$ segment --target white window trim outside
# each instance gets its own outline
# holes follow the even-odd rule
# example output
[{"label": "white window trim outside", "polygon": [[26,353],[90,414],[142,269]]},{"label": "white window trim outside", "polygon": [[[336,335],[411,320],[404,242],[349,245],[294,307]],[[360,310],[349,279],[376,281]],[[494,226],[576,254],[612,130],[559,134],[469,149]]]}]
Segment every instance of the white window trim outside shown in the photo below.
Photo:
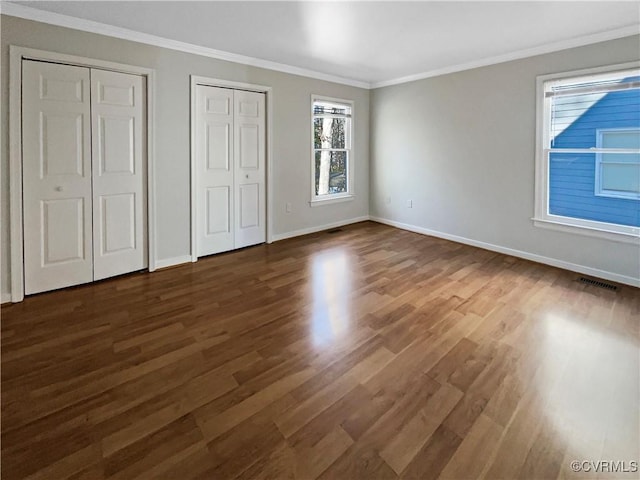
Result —
[{"label": "white window trim outside", "polygon": [[[550,140],[549,136],[550,128],[550,109],[551,97],[545,96],[545,83],[554,80],[558,81],[583,76],[599,74],[640,67],[640,62],[629,62],[629,63],[537,76],[536,81],[536,130],[535,165],[535,207],[533,220],[534,226],[565,232],[578,234],[625,243],[640,244],[640,228],[549,214],[548,207],[549,182],[548,169],[548,159]],[[567,153],[593,153],[592,149],[562,149]]]},{"label": "white window trim outside", "polygon": [[[602,158],[602,153],[598,152],[595,158],[595,195],[604,197],[613,198],[637,200],[640,199],[640,193],[623,192],[612,190],[603,189],[602,184],[602,179],[601,170],[603,165]],[[636,132],[640,135],[640,128],[628,127],[626,128],[617,128],[597,129],[596,134],[596,148],[602,148],[603,142],[603,136],[608,133],[631,132]]]},{"label": "white window trim outside", "polygon": [[[310,129],[311,135],[310,139],[311,155],[311,160],[310,164],[311,168],[311,195],[310,206],[313,207],[339,203],[353,200],[355,196],[354,187],[354,169],[353,165],[354,153],[354,132],[355,114],[354,101],[342,99],[312,94],[311,97],[311,106],[310,110],[311,114]],[[315,158],[314,135],[313,106],[315,101],[322,101],[331,102],[348,106],[351,110],[350,133],[350,141],[347,158],[347,192],[320,196],[315,194]]]}]

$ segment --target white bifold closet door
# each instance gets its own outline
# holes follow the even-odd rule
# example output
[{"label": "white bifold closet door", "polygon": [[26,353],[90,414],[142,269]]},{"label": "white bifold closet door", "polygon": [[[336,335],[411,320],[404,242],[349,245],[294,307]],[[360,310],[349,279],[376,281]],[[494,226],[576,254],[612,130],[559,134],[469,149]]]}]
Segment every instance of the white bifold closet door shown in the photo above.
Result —
[{"label": "white bifold closet door", "polygon": [[81,67],[24,60],[22,74],[23,214],[25,293],[31,294],[83,283],[141,269],[147,267],[145,162],[144,85],[142,77]]},{"label": "white bifold closet door", "polygon": [[92,281],[93,276],[92,227],[92,188],[90,98],[90,70],[85,68],[27,61],[23,63],[22,92],[23,202],[25,293],[29,294]]},{"label": "white bifold closet door", "polygon": [[197,230],[197,256],[203,256],[262,243],[266,241],[265,140],[265,95],[261,93],[200,85],[196,87],[195,115]]},{"label": "white bifold closet door", "polygon": [[144,124],[145,98],[143,86],[143,78],[139,76],[93,69],[91,73],[93,178],[93,246],[94,280],[100,279],[146,268],[148,256],[145,183],[146,173],[146,133]]}]

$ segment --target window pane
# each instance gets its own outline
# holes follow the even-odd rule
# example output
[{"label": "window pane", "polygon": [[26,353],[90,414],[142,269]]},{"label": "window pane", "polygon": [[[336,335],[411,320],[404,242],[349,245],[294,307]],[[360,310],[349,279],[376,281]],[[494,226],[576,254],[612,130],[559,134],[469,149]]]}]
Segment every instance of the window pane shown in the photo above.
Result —
[{"label": "window pane", "polygon": [[[549,214],[581,219],[611,223],[636,227],[640,226],[640,200],[632,198],[622,198],[595,194],[598,189],[596,182],[596,153],[575,154],[552,152],[549,158]],[[619,180],[620,170],[614,170],[605,174],[600,180],[614,183]],[[619,165],[608,161],[600,165],[606,165],[605,170],[611,165]],[[633,163],[629,162],[625,164],[633,168],[639,168]],[[615,155],[619,157],[625,157],[622,153]],[[626,157],[638,157],[633,154]]]},{"label": "window pane", "polygon": [[550,135],[552,148],[587,148],[596,147],[597,129],[628,128],[640,128],[640,89],[623,90],[610,92],[590,93],[558,96],[551,99],[551,130]]},{"label": "window pane", "polygon": [[348,166],[348,157],[346,151],[316,151],[315,156],[315,191],[316,195],[321,195],[341,193],[347,193],[348,180],[347,176]]},{"label": "window pane", "polygon": [[615,148],[636,149],[640,149],[640,129],[629,130],[605,131],[600,132],[602,141],[601,148]]},{"label": "window pane", "polygon": [[640,194],[640,166],[631,164],[603,164],[601,173],[602,177],[601,183],[602,189],[616,192]]},{"label": "window pane", "polygon": [[599,168],[600,179],[597,188],[597,193],[601,195],[635,198],[640,194],[640,154],[629,154],[607,153],[596,156],[596,167]]},{"label": "window pane", "polygon": [[317,149],[324,148],[339,149],[343,149],[347,148],[345,135],[346,119],[342,118],[315,117],[314,120],[314,148]]},{"label": "window pane", "polygon": [[637,165],[640,164],[640,154],[620,153],[602,153],[604,154],[599,154],[597,158],[598,162],[607,163],[616,163],[633,164]]},{"label": "window pane", "polygon": [[313,107],[314,114],[335,114],[349,116],[351,113],[351,109],[349,105],[337,104],[329,102],[321,101],[315,101]]}]

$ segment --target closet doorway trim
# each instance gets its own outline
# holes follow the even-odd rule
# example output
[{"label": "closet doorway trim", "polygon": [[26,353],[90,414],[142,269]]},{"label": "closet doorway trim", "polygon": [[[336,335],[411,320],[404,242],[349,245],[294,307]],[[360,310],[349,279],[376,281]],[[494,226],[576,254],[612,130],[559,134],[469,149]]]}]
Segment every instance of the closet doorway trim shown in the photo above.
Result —
[{"label": "closet doorway trim", "polygon": [[41,61],[108,70],[116,72],[146,76],[146,87],[147,175],[148,270],[152,273],[156,268],[156,235],[154,163],[154,110],[155,70],[148,68],[34,49],[10,45],[9,124],[9,146],[10,154],[9,165],[10,251],[11,263],[10,267],[11,300],[14,304],[24,299],[23,229],[22,180],[22,114],[21,110],[22,60]]},{"label": "closet doorway trim", "polygon": [[273,183],[272,152],[272,87],[218,79],[194,75],[190,75],[190,166],[191,174],[190,183],[191,205],[191,262],[196,262],[198,258],[197,253],[197,225],[196,208],[197,204],[196,165],[196,141],[195,136],[196,114],[196,86],[200,85],[250,91],[265,94],[266,112],[266,153],[266,243],[272,243],[272,221],[273,217],[272,212]]}]

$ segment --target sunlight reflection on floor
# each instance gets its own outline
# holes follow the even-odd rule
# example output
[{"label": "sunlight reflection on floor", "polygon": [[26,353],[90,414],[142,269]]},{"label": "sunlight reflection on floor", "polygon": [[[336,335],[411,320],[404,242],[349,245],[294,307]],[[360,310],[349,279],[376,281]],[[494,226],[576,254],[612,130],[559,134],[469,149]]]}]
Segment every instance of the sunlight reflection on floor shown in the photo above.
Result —
[{"label": "sunlight reflection on floor", "polygon": [[319,252],[311,258],[312,276],[311,280],[312,294],[312,315],[310,323],[313,345],[317,347],[326,345],[342,337],[349,329],[351,322],[351,313],[349,307],[349,299],[352,289],[351,259],[343,249],[333,249]]},{"label": "sunlight reflection on floor", "polygon": [[[638,453],[637,429],[640,419],[637,407],[640,395],[640,381],[637,374],[640,361],[637,354],[637,346],[633,338],[618,335],[603,326],[556,312],[550,312],[543,316],[540,325],[543,330],[542,340],[536,360],[540,363],[536,384],[541,397],[544,414],[564,443],[572,446],[572,451],[576,458],[598,459],[613,449],[620,455],[624,452],[631,456],[627,460],[635,458],[634,452]],[[626,445],[608,445],[602,438],[622,437],[627,439]],[[633,421],[629,423],[629,412],[633,412]]]}]

